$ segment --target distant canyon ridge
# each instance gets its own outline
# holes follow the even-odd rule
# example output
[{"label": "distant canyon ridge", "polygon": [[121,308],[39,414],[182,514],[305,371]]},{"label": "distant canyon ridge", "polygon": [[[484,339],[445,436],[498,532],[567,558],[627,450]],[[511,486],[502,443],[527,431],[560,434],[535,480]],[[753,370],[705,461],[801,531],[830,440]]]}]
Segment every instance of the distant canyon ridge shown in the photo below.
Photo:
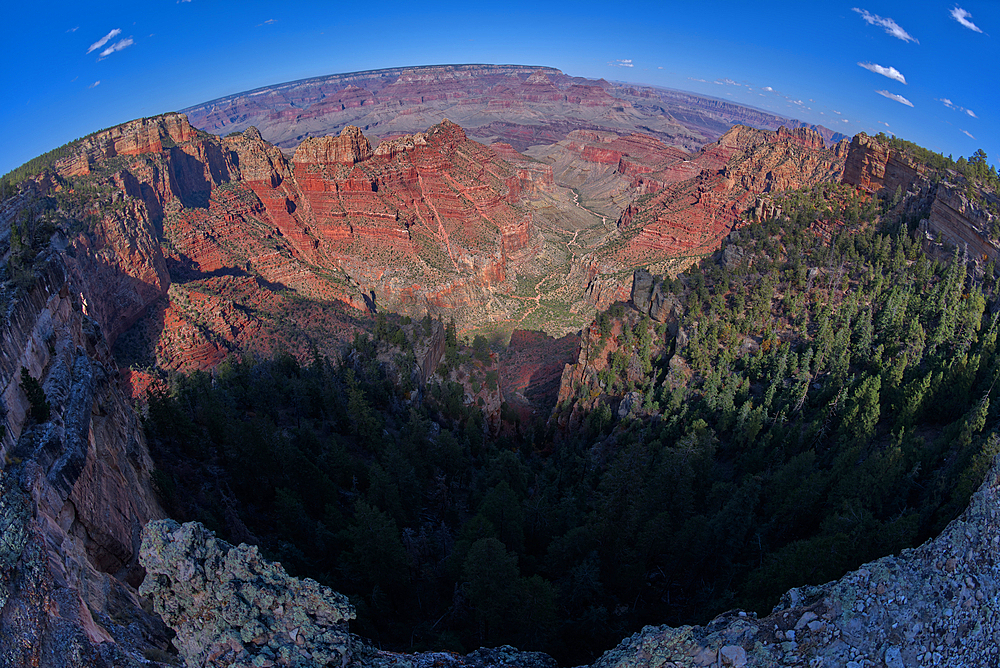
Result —
[{"label": "distant canyon ridge", "polygon": [[[454,321],[464,336],[482,333],[504,343],[516,330],[541,330],[554,337],[575,336],[590,324],[596,311],[629,299],[635,270],[672,275],[718,248],[733,228],[773,213],[772,197],[786,190],[842,180],[871,191],[905,182],[901,159],[868,138],[854,140],[753,109],[676,91],[577,78],[543,67],[464,65],[385,70],[309,79],[232,96],[175,114],[139,120],[91,135],[69,147],[50,175],[36,180],[37,193],[59,197],[67,215],[88,217],[89,229],[71,240],[81,281],[93,286],[87,308],[103,327],[123,368],[210,369],[232,352],[326,351],[358,330],[359,320],[379,311]],[[950,231],[970,235],[961,212],[944,206]]]},{"label": "distant canyon ridge", "polygon": [[466,64],[383,69],[318,77],[269,86],[225,97],[182,110],[195,127],[214,134],[227,134],[255,126],[264,138],[284,150],[294,149],[304,138],[338,134],[349,125],[361,128],[368,137],[376,140],[425,130],[445,117],[464,128],[469,137],[483,143],[506,142],[521,153],[532,146],[557,143],[576,130],[607,131],[622,134],[641,133],[690,152],[718,139],[735,123],[761,129],[810,127],[832,145],[846,136],[832,130],[746,106],[678,90],[569,76],[554,68],[533,66]]}]

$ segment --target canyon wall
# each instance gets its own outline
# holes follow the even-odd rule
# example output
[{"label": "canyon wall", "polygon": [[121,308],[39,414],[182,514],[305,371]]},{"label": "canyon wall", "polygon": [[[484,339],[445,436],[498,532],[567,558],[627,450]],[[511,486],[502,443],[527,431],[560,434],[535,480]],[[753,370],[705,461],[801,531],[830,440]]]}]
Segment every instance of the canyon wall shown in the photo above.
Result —
[{"label": "canyon wall", "polygon": [[359,128],[349,127],[336,136],[306,139],[289,160],[254,128],[220,139],[193,129],[182,114],[171,114],[129,123],[81,140],[69,157],[55,163],[56,175],[38,184],[38,196],[74,201],[91,192],[94,201],[76,214],[89,220],[66,238],[71,275],[91,297],[83,307],[98,322],[112,345],[127,331],[125,363],[191,370],[211,367],[233,350],[253,349],[264,354],[289,344],[284,322],[289,312],[326,346],[354,328],[344,305],[366,312],[383,308],[420,317],[429,310],[462,320],[481,320],[496,291],[509,289],[508,274],[539,252],[542,242],[530,209],[522,205],[526,190],[544,190],[551,185],[551,169],[525,160],[515,167],[491,149],[469,139],[460,127],[446,120],[424,132],[390,138],[374,149]]},{"label": "canyon wall", "polygon": [[[135,591],[145,574],[137,560],[140,530],[146,522],[164,516],[151,487],[151,464],[140,421],[120,387],[117,369],[97,321],[83,313],[83,302],[94,297],[83,292],[58,254],[50,254],[35,263],[36,280],[30,288],[5,295],[8,317],[2,326],[0,365],[3,411],[2,469],[0,473],[0,523],[3,527],[0,549],[0,664],[14,666],[132,666],[168,648],[168,631],[156,616],[143,611]],[[37,383],[49,408],[41,410],[38,396],[29,399],[28,390]]]},{"label": "canyon wall", "polygon": [[994,192],[975,183],[955,170],[941,170],[936,176],[931,169],[903,151],[892,148],[888,143],[861,133],[852,140],[843,176],[843,182],[874,195],[892,198],[897,193],[918,195],[923,207],[920,227],[930,238],[940,240],[957,247],[970,261],[983,262],[1000,259],[1000,240],[993,229],[1000,218],[996,212],[1000,209],[1000,200]]}]

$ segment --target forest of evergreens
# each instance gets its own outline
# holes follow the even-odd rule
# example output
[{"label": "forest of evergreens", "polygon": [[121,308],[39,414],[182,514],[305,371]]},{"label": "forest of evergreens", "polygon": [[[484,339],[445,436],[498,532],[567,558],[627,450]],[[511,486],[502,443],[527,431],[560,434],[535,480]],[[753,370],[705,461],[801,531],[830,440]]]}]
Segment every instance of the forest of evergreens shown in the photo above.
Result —
[{"label": "forest of evergreens", "polygon": [[[149,398],[147,429],[156,466],[154,479],[171,515],[180,520],[200,520],[232,542],[252,541],[296,575],[311,577],[349,595],[359,611],[353,630],[390,649],[467,649],[503,643],[550,652],[565,666],[586,663],[646,623],[701,623],[734,606],[766,614],[788,587],[826,582],[871,559],[915,545],[938,532],[964,508],[1000,446],[996,431],[1000,403],[992,393],[1000,371],[994,266],[976,268],[921,239],[915,217],[891,213],[888,202],[860,197],[845,187],[828,185],[792,194],[782,201],[783,216],[737,230],[722,251],[668,284],[684,307],[683,345],[626,306],[598,318],[623,322],[636,365],[619,352],[601,379],[605,394],[578,430],[561,432],[554,421],[504,426],[499,437],[487,434],[479,407],[464,405],[461,385],[432,379],[421,402],[409,403],[410,383],[394,383],[375,354],[393,350],[404,361],[412,344],[391,315],[334,361],[317,353],[307,361],[284,355],[265,360],[230,358],[214,372],[173,376],[170,389]],[[447,364],[469,364],[484,351],[461,346],[449,330]],[[629,390],[643,395],[641,415],[618,419],[616,400]],[[644,370],[640,382],[624,378],[628,366]]]}]

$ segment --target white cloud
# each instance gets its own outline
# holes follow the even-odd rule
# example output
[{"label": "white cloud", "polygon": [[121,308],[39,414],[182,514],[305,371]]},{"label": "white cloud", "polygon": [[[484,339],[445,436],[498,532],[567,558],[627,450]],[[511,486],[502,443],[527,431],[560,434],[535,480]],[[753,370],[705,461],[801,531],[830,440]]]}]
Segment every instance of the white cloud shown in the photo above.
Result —
[{"label": "white cloud", "polygon": [[629,68],[633,67],[633,63],[631,59],[620,59],[615,61],[607,63],[609,66],[618,67],[629,67]]},{"label": "white cloud", "polygon": [[832,110],[834,114],[841,115],[842,112],[836,110]]},{"label": "white cloud", "polygon": [[106,35],[91,45],[88,49],[86,53],[90,53],[104,46],[108,42],[115,37],[121,33],[121,30],[116,28],[112,30]]},{"label": "white cloud", "polygon": [[843,123],[849,123],[849,120],[847,119],[841,119]]},{"label": "white cloud", "polygon": [[861,9],[854,7],[853,10],[860,15],[867,23],[881,27],[889,34],[901,40],[919,43],[918,40],[910,35],[891,18],[884,18]]},{"label": "white cloud", "polygon": [[773,88],[769,86],[765,86],[762,90],[766,91],[767,92],[774,92],[774,90]]},{"label": "white cloud", "polygon": [[879,121],[879,123],[885,125],[887,128],[891,126],[886,122],[884,121]]},{"label": "white cloud", "polygon": [[982,30],[971,21],[971,13],[962,8],[955,6],[950,13],[951,17],[963,26],[978,33],[982,33]]},{"label": "white cloud", "polygon": [[963,129],[960,131],[962,132],[969,137],[974,140],[976,139],[972,134],[967,131]]},{"label": "white cloud", "polygon": [[79,26],[76,26],[76,27],[69,29],[65,32],[69,33],[73,33],[76,32],[79,28]]},{"label": "white cloud", "polygon": [[885,67],[877,64],[865,62],[858,62],[857,64],[861,67],[873,72],[897,81],[905,85],[907,83],[903,74],[893,67]]},{"label": "white cloud", "polygon": [[904,97],[900,95],[894,94],[886,90],[876,90],[875,92],[889,99],[893,100],[910,107],[915,106],[909,100]]},{"label": "white cloud", "polygon": [[978,118],[978,116],[971,110],[954,104],[950,99],[944,98],[940,98],[939,101],[943,103],[947,108],[957,111],[966,113],[968,115],[973,118]]},{"label": "white cloud", "polygon": [[108,47],[100,53],[100,57],[103,58],[108,56],[118,51],[120,51],[134,44],[134,40],[130,37],[119,41]]},{"label": "white cloud", "polygon": [[91,88],[91,89],[99,85],[100,85],[101,81],[99,80],[96,81],[87,88]]},{"label": "white cloud", "polygon": [[695,81],[703,83],[707,83],[708,82],[704,79],[691,77],[688,77],[689,80]]},{"label": "white cloud", "polygon": [[725,78],[723,79],[718,79],[712,83],[715,83],[721,85],[726,85],[737,86],[741,84],[729,78]]}]

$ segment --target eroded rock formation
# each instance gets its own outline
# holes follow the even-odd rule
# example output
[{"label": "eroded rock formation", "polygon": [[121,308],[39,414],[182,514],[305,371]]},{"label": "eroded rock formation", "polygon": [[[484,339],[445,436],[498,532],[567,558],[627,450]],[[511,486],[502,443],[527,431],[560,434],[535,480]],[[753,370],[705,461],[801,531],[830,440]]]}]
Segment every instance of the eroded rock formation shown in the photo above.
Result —
[{"label": "eroded rock formation", "polygon": [[[138,586],[144,574],[137,561],[139,531],[146,522],[163,516],[150,483],[151,465],[139,419],[119,387],[116,368],[97,322],[83,313],[80,287],[56,254],[36,265],[37,279],[32,287],[19,295],[5,295],[9,316],[3,325],[0,383],[4,412],[0,490],[0,662],[4,666],[138,666],[148,657],[167,655],[167,630],[157,618],[143,611],[133,587]],[[49,407],[48,416],[38,414],[27,392],[21,369],[41,387]]]},{"label": "eroded rock formation", "polygon": [[908,195],[917,202],[920,214],[925,216],[921,222],[921,229],[933,239],[939,239],[956,247],[971,261],[986,261],[1000,259],[1000,239],[996,238],[994,228],[999,216],[994,212],[1000,209],[1000,201],[994,193],[974,183],[956,171],[943,171],[932,181],[930,169],[902,150],[893,149],[888,143],[862,133],[852,139],[843,175],[843,182],[873,195],[880,195],[894,201],[897,193],[901,199]]},{"label": "eroded rock formation", "polygon": [[[251,347],[263,353],[288,345],[282,323],[290,309],[325,341],[353,328],[336,303],[367,311],[385,308],[417,316],[444,309],[455,319],[482,318],[484,306],[517,266],[536,255],[542,243],[530,209],[521,204],[523,187],[546,188],[546,166],[513,166],[487,147],[468,139],[460,127],[446,120],[424,133],[394,137],[374,149],[359,128],[347,127],[339,136],[306,139],[289,161],[254,128],[222,139],[193,130],[183,115],[169,114],[112,129],[80,142],[75,153],[55,166],[65,181],[40,183],[43,195],[78,187],[96,188],[105,200],[98,209],[100,220],[71,239],[74,278],[92,298],[85,306],[113,343],[141,317],[146,317],[125,343],[127,362],[187,369],[212,367],[233,350]],[[288,303],[293,294],[324,305],[322,318],[300,302]]]}]

